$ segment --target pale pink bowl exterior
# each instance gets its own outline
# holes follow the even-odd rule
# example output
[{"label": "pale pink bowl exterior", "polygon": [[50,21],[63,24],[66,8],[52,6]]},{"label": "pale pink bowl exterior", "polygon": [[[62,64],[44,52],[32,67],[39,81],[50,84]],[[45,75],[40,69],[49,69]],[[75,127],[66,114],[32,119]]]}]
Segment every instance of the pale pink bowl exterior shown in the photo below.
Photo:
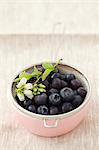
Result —
[{"label": "pale pink bowl exterior", "polygon": [[[89,100],[88,101],[86,104],[83,105],[83,103],[78,109],[73,111],[66,114],[64,114],[53,116],[46,116],[34,114],[25,110],[25,112],[19,108],[11,101],[10,100],[13,109],[15,113],[16,119],[28,130],[33,133],[41,136],[50,137],[59,136],[63,134],[67,133],[75,128],[83,119],[87,113],[88,110]],[[10,97],[12,97],[11,94]],[[86,98],[89,99],[89,97]]]},{"label": "pale pink bowl exterior", "polygon": [[[44,120],[41,120],[38,118],[33,117],[26,115],[18,110],[14,109],[17,121],[18,119],[20,123],[29,131],[33,133],[41,136],[50,137],[59,136],[63,134],[67,133],[73,129],[82,121],[86,114],[88,109],[88,103],[87,106],[82,109],[82,110],[75,114],[69,117],[62,119],[57,120],[57,127],[49,128],[51,127],[45,127],[44,124]],[[46,121],[47,124],[50,125],[54,125],[56,120],[50,120]]]}]

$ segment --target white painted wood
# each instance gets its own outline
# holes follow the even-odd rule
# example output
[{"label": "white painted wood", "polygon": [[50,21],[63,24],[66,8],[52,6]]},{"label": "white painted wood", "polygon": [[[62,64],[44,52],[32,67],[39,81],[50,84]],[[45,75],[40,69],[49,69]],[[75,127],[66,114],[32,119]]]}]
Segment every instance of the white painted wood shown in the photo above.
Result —
[{"label": "white painted wood", "polygon": [[[28,33],[30,34],[34,33],[41,34],[47,34],[52,33],[53,26],[57,23],[60,22],[65,25],[66,28],[65,33],[68,34],[90,34],[99,33],[99,1],[97,0],[48,0],[0,0],[0,34],[12,34],[10,33],[17,34],[19,33],[24,34]],[[56,32],[59,33],[59,31]]]}]

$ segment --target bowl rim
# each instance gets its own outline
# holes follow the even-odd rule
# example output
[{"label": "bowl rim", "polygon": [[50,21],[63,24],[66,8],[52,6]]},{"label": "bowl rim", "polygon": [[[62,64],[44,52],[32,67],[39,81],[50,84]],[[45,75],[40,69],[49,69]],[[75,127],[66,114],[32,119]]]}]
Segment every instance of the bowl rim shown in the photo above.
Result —
[{"label": "bowl rim", "polygon": [[[7,96],[10,103],[14,108],[15,109],[20,113],[22,113],[24,115],[37,118],[45,120],[43,119],[57,119],[55,120],[60,119],[66,118],[72,116],[84,108],[89,101],[91,93],[91,89],[89,81],[85,75],[77,69],[75,69],[77,68],[70,65],[63,63],[60,64],[59,65],[67,66],[67,67],[72,69],[79,73],[86,81],[88,89],[87,94],[84,101],[80,106],[73,110],[69,112],[57,115],[43,115],[34,113],[27,110],[20,106],[15,100],[12,94],[12,87],[13,81],[17,76],[19,73],[23,71],[33,67],[33,64],[30,66],[23,68],[20,72],[16,73],[15,77],[13,79],[12,77],[12,82],[10,82],[7,92]],[[40,65],[44,62],[40,63],[35,64],[37,65]],[[56,62],[51,62],[54,63]]]}]

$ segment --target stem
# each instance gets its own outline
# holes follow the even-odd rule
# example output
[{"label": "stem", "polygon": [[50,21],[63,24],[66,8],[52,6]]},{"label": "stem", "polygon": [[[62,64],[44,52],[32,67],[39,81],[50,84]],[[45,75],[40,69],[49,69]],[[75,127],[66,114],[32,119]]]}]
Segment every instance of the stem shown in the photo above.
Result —
[{"label": "stem", "polygon": [[12,82],[19,82],[20,80],[21,79],[17,78]]},{"label": "stem", "polygon": [[59,61],[53,66],[55,67],[64,59],[59,59]]},{"label": "stem", "polygon": [[40,80],[41,76],[41,74],[36,81],[33,83],[35,84]]}]

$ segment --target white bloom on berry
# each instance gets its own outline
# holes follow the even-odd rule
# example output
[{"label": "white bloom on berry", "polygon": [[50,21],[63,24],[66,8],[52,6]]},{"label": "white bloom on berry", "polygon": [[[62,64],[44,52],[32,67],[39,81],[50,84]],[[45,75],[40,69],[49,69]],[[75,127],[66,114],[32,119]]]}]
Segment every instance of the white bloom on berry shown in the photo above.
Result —
[{"label": "white bloom on berry", "polygon": [[24,90],[24,94],[29,98],[32,99],[33,98],[33,94],[31,90]]},{"label": "white bloom on berry", "polygon": [[26,83],[28,84],[25,84],[24,88],[28,90],[33,88],[33,85],[30,83]]},{"label": "white bloom on berry", "polygon": [[17,95],[20,101],[24,101],[25,99],[24,94],[17,93]]},{"label": "white bloom on berry", "polygon": [[19,88],[26,84],[27,80],[27,79],[23,77],[17,85],[16,87]]}]

